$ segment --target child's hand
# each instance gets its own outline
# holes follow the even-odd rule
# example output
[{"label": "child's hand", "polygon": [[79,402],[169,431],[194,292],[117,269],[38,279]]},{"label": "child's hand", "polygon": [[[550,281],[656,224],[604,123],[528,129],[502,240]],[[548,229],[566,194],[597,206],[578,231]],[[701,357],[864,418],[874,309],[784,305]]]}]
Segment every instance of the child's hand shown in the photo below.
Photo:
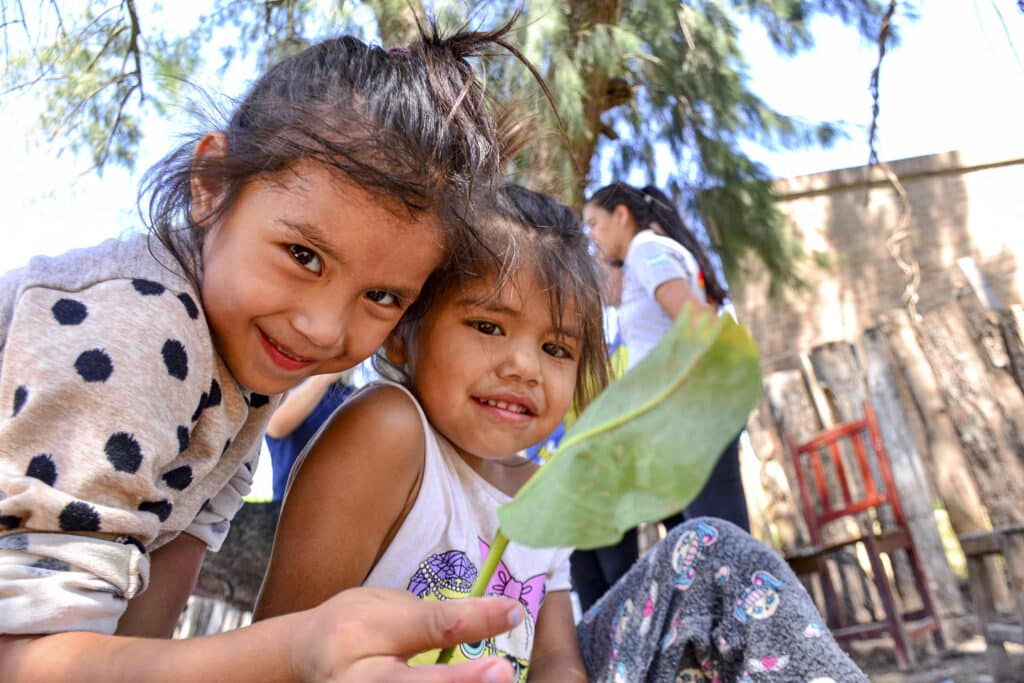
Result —
[{"label": "child's hand", "polygon": [[291,643],[292,666],[301,681],[360,682],[385,681],[389,682],[512,683],[513,671],[509,664],[500,658],[492,657],[453,666],[439,665],[410,668],[406,663],[407,658],[420,652],[478,640],[510,630],[522,620],[522,609],[516,602],[499,598],[453,600],[441,602],[423,601],[403,591],[391,589],[354,588],[342,592],[320,606],[298,615]]}]

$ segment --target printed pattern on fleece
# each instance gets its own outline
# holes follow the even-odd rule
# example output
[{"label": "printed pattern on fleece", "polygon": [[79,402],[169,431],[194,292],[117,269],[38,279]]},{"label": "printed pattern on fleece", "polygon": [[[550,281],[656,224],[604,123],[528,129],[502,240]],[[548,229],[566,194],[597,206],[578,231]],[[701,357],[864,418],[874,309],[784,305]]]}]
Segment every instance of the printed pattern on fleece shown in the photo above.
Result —
[{"label": "printed pattern on fleece", "polygon": [[[71,269],[80,258],[83,273],[106,255],[112,263],[112,274],[82,282],[53,276],[69,263],[43,269],[51,276],[34,278],[32,268],[13,272],[0,280],[5,301],[10,301],[0,375],[0,633],[37,633],[81,629],[112,633],[127,601],[148,583],[148,554],[185,530],[218,549],[248,488],[258,453],[259,439],[274,406],[266,396],[243,393],[216,352],[194,291],[186,282],[155,263],[143,238],[68,254]],[[133,276],[138,273],[162,277],[162,281]]]},{"label": "printed pattern on fleece", "polygon": [[[490,541],[498,530],[497,507],[510,501],[510,497],[486,481],[462,460],[450,443],[430,426],[417,401],[404,387],[390,382],[380,382],[401,389],[415,404],[420,416],[425,436],[424,472],[417,498],[393,540],[364,582],[366,586],[402,588],[426,600],[456,599],[467,596],[484,562]],[[454,656],[455,661],[473,659],[489,655],[504,655],[517,670],[517,682],[526,681],[538,614],[547,591],[569,590],[569,548],[534,549],[510,542],[486,590],[486,595],[501,595],[521,601],[528,615],[521,624],[510,632],[476,643],[462,644]],[[413,658],[412,663],[435,663],[437,650]]]},{"label": "printed pattern on fleece", "polygon": [[685,683],[735,681],[739,683],[862,683],[869,680],[835,642],[806,591],[781,557],[728,521],[700,517],[678,526],[646,555],[587,612],[578,628],[579,642],[590,679],[602,683],[674,682]]}]

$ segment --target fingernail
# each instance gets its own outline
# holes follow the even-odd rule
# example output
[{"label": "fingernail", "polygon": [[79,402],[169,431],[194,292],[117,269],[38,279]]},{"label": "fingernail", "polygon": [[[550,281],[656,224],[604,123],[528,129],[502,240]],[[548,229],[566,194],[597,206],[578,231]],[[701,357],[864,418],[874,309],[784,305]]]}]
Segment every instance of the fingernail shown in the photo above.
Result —
[{"label": "fingernail", "polygon": [[510,628],[514,628],[520,624],[523,619],[522,609],[517,603],[509,613],[508,618]]},{"label": "fingernail", "polygon": [[505,662],[499,661],[491,665],[485,672],[485,679],[486,683],[502,683],[507,680],[508,665]]}]

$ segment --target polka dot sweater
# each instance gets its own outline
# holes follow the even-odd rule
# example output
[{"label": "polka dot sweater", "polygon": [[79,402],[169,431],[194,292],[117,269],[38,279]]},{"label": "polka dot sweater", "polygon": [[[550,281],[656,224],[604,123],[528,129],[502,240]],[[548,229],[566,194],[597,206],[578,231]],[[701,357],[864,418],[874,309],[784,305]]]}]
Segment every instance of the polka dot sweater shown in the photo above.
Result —
[{"label": "polka dot sweater", "polygon": [[0,633],[40,633],[70,630],[112,632],[129,599],[146,588],[150,553],[185,530],[218,550],[249,486],[263,432],[277,399],[250,393],[238,385],[216,351],[194,287],[181,275],[172,256],[156,241],[142,235],[53,258],[36,257],[27,267],[0,277]]}]

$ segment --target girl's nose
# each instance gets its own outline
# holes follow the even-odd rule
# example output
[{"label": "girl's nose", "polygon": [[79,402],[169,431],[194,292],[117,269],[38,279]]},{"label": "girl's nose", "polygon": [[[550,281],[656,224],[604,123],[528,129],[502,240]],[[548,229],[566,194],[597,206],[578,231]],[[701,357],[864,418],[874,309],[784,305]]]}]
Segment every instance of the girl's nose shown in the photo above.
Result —
[{"label": "girl's nose", "polygon": [[292,319],[292,326],[313,345],[319,349],[335,352],[344,344],[350,313],[348,307],[337,305],[327,305],[310,302],[298,310]]},{"label": "girl's nose", "polygon": [[525,345],[521,345],[511,349],[499,365],[498,374],[503,377],[510,378],[516,378],[528,384],[536,384],[542,380],[540,359],[537,351]]}]

